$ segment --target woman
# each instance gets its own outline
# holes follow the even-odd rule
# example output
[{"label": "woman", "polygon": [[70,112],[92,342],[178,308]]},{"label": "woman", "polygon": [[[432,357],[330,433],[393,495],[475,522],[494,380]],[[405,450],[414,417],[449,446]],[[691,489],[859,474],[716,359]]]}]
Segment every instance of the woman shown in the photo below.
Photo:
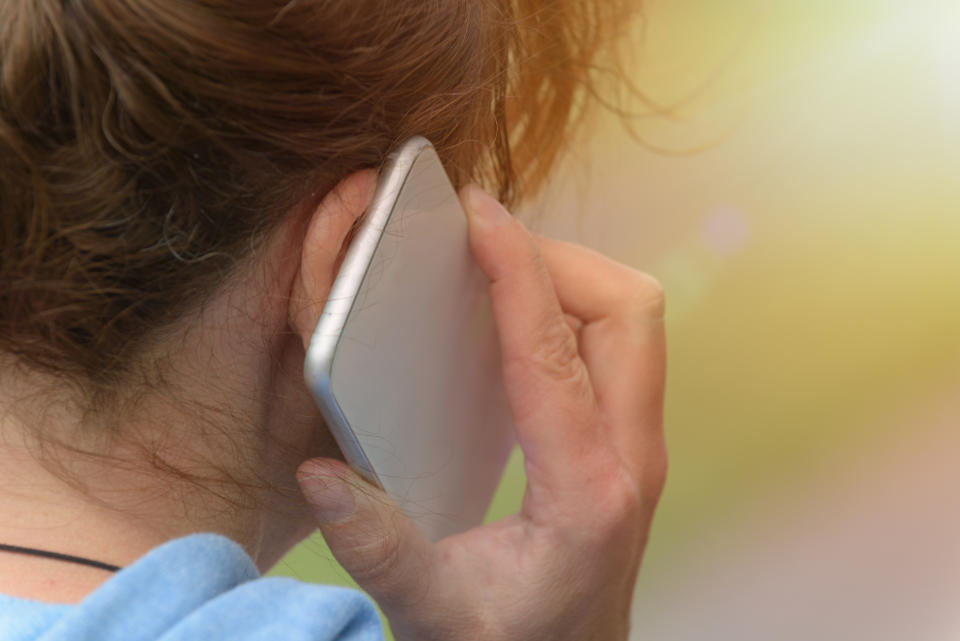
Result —
[{"label": "woman", "polygon": [[[0,5],[0,406],[0,544],[0,639],[372,639],[381,635],[370,601],[353,591],[257,576],[318,526],[339,561],[383,608],[398,639],[621,639],[627,634],[630,598],[665,467],[661,420],[664,362],[661,294],[652,279],[584,249],[532,235],[473,180],[495,190],[502,202],[516,202],[539,187],[582,109],[592,65],[627,13],[614,3],[447,0],[403,3],[372,0],[7,0]],[[509,395],[529,479],[523,509],[512,518],[430,545],[390,501],[360,480],[345,466],[302,381],[304,350],[356,222],[371,195],[376,170],[393,145],[415,133],[432,139],[460,191],[469,218],[471,249],[489,278]]]}]

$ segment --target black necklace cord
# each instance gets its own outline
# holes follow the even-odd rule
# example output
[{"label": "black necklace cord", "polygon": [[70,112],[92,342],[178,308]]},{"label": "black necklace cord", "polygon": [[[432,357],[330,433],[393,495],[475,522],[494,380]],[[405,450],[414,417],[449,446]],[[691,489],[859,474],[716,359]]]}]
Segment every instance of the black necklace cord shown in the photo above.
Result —
[{"label": "black necklace cord", "polygon": [[0,543],[0,551],[10,552],[37,556],[45,558],[84,565],[111,572],[118,572],[122,567],[98,561],[72,555],[26,547]]}]

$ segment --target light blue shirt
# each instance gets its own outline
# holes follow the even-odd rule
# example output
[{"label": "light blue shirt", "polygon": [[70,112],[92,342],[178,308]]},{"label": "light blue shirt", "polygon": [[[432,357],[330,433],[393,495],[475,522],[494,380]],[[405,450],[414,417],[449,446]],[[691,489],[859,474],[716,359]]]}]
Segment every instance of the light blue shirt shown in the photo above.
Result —
[{"label": "light blue shirt", "polygon": [[44,603],[0,594],[0,641],[340,641],[382,641],[383,634],[372,602],[360,592],[345,588],[310,584],[287,578],[261,578],[251,559],[238,544],[218,534],[196,534],[166,542],[116,574],[77,605]]}]

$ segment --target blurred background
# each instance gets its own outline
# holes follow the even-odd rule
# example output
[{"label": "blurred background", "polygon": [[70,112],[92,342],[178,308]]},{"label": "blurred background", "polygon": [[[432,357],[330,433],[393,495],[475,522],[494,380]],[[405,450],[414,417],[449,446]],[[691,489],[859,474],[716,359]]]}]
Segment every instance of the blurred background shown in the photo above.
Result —
[{"label": "blurred background", "polygon": [[[648,0],[630,77],[666,114],[633,105],[639,116],[628,122],[643,142],[630,137],[617,117],[605,116],[585,135],[530,219],[545,233],[586,244],[659,277],[667,292],[670,348],[667,417],[671,469],[636,594],[634,633],[636,640],[943,641],[960,638],[960,2],[947,0]],[[299,546],[272,572],[313,581],[349,583],[318,537]],[[524,484],[519,457],[513,459],[493,505],[491,519],[516,509]]]}]

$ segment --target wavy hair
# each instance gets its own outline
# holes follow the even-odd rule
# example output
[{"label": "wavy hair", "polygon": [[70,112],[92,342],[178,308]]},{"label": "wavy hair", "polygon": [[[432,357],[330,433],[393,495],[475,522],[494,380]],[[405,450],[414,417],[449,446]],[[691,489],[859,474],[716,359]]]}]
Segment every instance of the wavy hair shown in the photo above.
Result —
[{"label": "wavy hair", "polygon": [[511,204],[537,191],[587,108],[600,58],[608,52],[633,9],[618,0],[6,0],[0,3],[0,350],[26,366],[97,389],[121,381],[156,330],[178,319],[211,292],[297,204],[317,199],[349,171],[379,165],[394,145],[415,133],[432,140],[456,185],[475,179]]}]

